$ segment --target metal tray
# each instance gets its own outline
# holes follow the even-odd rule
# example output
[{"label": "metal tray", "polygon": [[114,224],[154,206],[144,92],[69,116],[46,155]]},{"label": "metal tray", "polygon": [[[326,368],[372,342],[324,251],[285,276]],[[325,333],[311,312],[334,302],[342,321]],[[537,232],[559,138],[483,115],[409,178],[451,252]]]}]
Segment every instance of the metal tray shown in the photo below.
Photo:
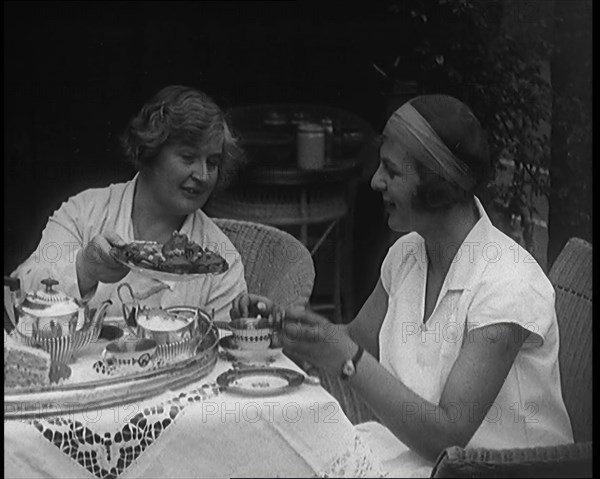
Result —
[{"label": "metal tray", "polygon": [[[216,366],[219,335],[217,328],[211,323],[206,334],[194,356],[171,362],[147,371],[78,382],[69,383],[65,382],[41,387],[4,390],[4,419],[27,419],[69,414],[79,411],[104,408],[146,399],[170,389],[176,389],[196,381],[209,374]],[[73,369],[78,367],[77,361],[69,367]]]}]

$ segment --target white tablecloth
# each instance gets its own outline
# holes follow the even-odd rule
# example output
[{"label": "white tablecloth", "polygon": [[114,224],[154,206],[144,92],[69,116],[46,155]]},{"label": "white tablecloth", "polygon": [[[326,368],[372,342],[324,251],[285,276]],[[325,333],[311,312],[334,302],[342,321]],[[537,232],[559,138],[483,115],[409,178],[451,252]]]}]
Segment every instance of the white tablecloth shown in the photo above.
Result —
[{"label": "white tablecloth", "polygon": [[[100,410],[92,410],[54,418],[31,420],[5,420],[4,445],[5,477],[50,478],[90,477],[108,478],[177,477],[334,477],[374,477],[382,474],[379,462],[341,410],[338,402],[318,385],[303,384],[300,388],[281,395],[268,397],[246,397],[219,390],[215,383],[217,376],[233,365],[220,358],[213,372],[197,383],[176,391],[166,391],[161,395],[139,403],[133,403]],[[300,370],[287,357],[281,356],[272,366]]]}]

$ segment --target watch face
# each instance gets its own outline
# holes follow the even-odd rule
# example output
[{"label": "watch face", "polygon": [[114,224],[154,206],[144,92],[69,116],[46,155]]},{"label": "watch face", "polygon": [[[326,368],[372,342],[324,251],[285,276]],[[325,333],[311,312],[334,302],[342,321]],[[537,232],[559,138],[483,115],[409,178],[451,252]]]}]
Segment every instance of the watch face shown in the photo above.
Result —
[{"label": "watch face", "polygon": [[352,360],[347,360],[344,364],[342,370],[343,374],[346,376],[350,376],[355,372],[355,368],[353,363]]}]

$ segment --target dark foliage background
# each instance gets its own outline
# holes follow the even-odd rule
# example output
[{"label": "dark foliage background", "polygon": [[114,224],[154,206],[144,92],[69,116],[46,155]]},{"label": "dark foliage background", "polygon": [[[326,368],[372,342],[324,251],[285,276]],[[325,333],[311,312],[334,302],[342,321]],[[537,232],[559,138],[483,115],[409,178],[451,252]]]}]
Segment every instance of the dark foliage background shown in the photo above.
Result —
[{"label": "dark foliage background", "polygon": [[[364,117],[379,131],[392,108],[417,92],[446,92],[467,101],[489,132],[496,169],[501,175],[507,158],[516,163],[515,174],[510,184],[490,183],[485,200],[498,209],[497,221],[507,228],[520,228],[526,244],[532,240],[527,230],[532,212],[532,195],[541,194],[550,198],[550,260],[570,235],[591,239],[592,212],[591,137],[591,0],[403,0],[372,2],[4,2],[4,271],[9,272],[34,249],[49,214],[67,197],[83,189],[129,178],[132,172],[122,160],[116,138],[134,112],[153,92],[170,83],[188,84],[208,91],[224,108],[260,102],[311,102],[342,107]],[[357,277],[375,277],[386,238],[382,217],[372,212],[381,205],[366,183],[360,189],[354,220],[357,228],[371,233],[356,234],[357,251],[374,250],[371,266],[357,253]],[[366,293],[358,292],[357,304]]]},{"label": "dark foliage background", "polygon": [[130,118],[147,98],[164,85],[180,83],[194,86],[209,92],[223,107],[262,102],[312,102],[341,106],[373,122],[380,122],[383,98],[378,96],[377,77],[372,68],[373,53],[387,46],[386,35],[395,26],[380,5],[283,2],[4,2],[4,124],[5,272],[10,271],[36,246],[47,217],[64,199],[80,190],[129,177],[133,173],[123,161],[116,138]]},{"label": "dark foliage background", "polygon": [[562,0],[555,2],[554,14],[555,22],[553,34],[552,67],[553,102],[552,138],[551,145],[552,150],[550,171],[551,177],[549,234],[551,239],[548,254],[550,262],[556,257],[569,237],[577,236],[592,242],[593,191],[592,184],[592,6],[591,0],[571,2]]}]

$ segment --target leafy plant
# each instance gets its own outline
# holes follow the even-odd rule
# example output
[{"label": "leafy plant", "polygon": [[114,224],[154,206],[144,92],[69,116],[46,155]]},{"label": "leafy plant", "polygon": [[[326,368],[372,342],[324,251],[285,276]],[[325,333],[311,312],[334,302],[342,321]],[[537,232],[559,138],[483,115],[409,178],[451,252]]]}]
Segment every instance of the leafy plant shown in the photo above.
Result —
[{"label": "leafy plant", "polygon": [[[399,0],[388,3],[388,8],[402,25],[403,33],[401,37],[402,52],[385,51],[376,67],[389,79],[390,85],[399,80],[416,80],[424,92],[447,93],[461,99],[470,106],[488,133],[492,160],[496,175],[481,195],[488,208],[495,210],[497,225],[512,234],[528,249],[532,249],[533,214],[537,213],[534,204],[534,197],[540,195],[549,196],[550,186],[547,171],[550,153],[549,125],[551,120],[552,99],[550,86],[543,74],[543,61],[550,55],[551,45],[539,34],[548,26],[537,16],[521,18],[528,13],[514,0]],[[527,26],[512,33],[506,24],[507,19],[513,23]],[[509,165],[512,171],[509,181],[501,181]]]},{"label": "leafy plant", "polygon": [[553,261],[569,238],[575,236],[592,241],[592,59],[592,0],[580,0],[568,2],[554,2],[554,48],[551,62],[552,68],[553,106],[551,176],[552,184],[549,217],[549,240],[548,253],[549,261]]}]

